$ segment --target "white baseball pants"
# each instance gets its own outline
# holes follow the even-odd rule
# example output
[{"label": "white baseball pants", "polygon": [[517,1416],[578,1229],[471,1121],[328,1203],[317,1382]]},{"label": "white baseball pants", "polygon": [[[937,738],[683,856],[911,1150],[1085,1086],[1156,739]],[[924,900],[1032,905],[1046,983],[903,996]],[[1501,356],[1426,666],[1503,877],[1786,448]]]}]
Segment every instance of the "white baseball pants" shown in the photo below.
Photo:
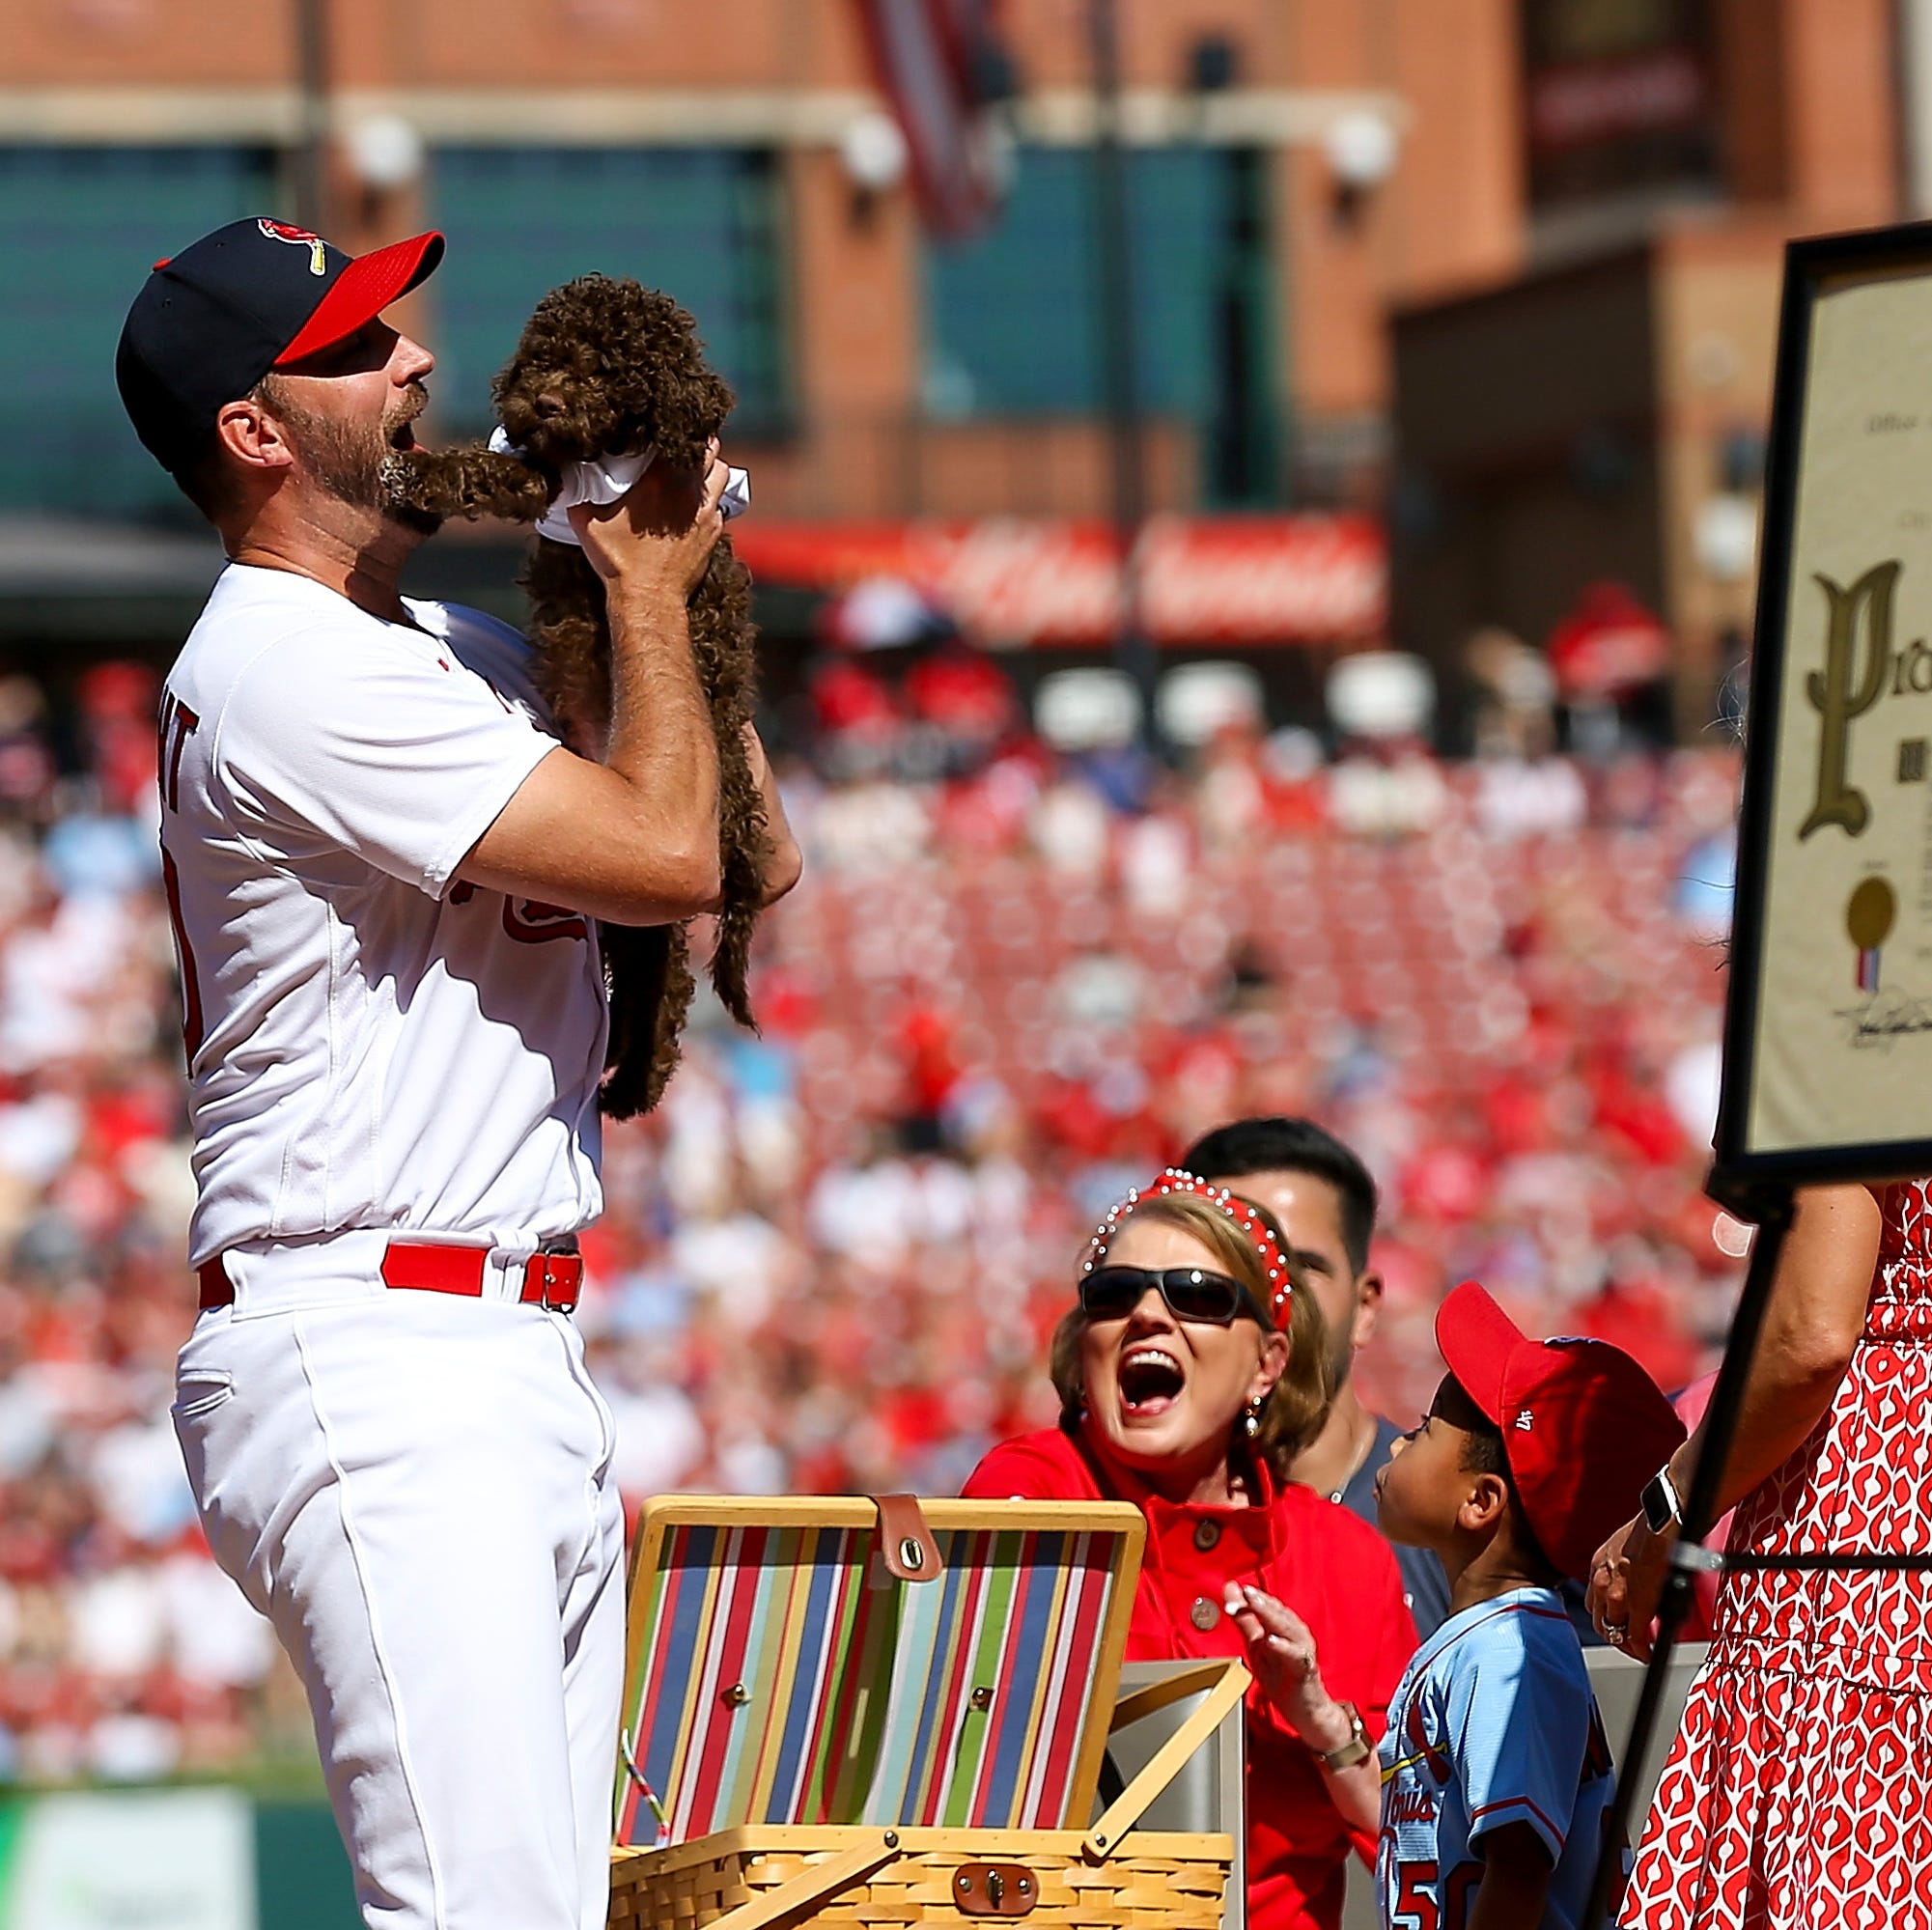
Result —
[{"label": "white baseball pants", "polygon": [[611,1475],[613,1419],[584,1370],[582,1343],[570,1318],[514,1302],[521,1256],[493,1256],[482,1301],[380,1284],[381,1235],[356,1234],[227,1254],[236,1305],[203,1313],[179,1360],[174,1420],[214,1557],[272,1624],[306,1685],[333,1809],[354,1868],[358,1901],[368,1930],[601,1930],[605,1921],[612,1784],[624,1655],[621,1505]]}]

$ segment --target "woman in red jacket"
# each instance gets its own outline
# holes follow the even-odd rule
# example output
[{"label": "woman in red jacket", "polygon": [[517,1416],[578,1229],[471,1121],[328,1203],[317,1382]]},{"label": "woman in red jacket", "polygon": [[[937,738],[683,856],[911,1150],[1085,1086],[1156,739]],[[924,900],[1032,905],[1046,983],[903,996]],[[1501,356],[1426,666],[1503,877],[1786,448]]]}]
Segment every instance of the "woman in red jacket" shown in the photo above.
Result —
[{"label": "woman in red jacket", "polygon": [[1370,1853],[1378,1828],[1379,1780],[1372,1748],[1416,1637],[1391,1552],[1373,1529],[1348,1510],[1283,1477],[1300,1440],[1318,1423],[1327,1399],[1320,1316],[1311,1294],[1292,1292],[1283,1238],[1266,1210],[1172,1168],[1109,1213],[1086,1253],[1076,1305],[1054,1334],[1050,1370],[1063,1406],[1060,1425],[994,1447],[971,1474],[964,1493],[977,1498],[1133,1499],[1147,1516],[1148,1537],[1126,1653],[1131,1661],[1240,1656],[1257,1678],[1248,1702],[1248,1914],[1253,1930],[1337,1930],[1351,1847]]}]

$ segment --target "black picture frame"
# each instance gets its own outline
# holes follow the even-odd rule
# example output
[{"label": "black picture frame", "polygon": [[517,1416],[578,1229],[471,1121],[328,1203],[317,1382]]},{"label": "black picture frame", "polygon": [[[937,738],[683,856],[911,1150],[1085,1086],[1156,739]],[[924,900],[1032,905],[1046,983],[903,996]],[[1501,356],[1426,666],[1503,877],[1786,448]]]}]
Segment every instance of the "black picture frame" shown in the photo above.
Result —
[{"label": "black picture frame", "polygon": [[1791,629],[1791,577],[1801,486],[1801,446],[1810,387],[1813,309],[1825,285],[1850,275],[1887,276],[1923,271],[1927,303],[1932,305],[1932,220],[1792,240],[1785,247],[1770,433],[1767,445],[1756,607],[1738,832],[1734,906],[1723,1033],[1722,1071],[1710,1193],[1756,1219],[1760,1201],[1794,1185],[1836,1181],[1907,1179],[1932,1173],[1932,1083],[1927,1084],[1924,1136],[1865,1141],[1824,1140],[1812,1145],[1768,1150],[1750,1143],[1750,1120],[1757,1072],[1764,979],[1766,906],[1774,858],[1772,833]]}]

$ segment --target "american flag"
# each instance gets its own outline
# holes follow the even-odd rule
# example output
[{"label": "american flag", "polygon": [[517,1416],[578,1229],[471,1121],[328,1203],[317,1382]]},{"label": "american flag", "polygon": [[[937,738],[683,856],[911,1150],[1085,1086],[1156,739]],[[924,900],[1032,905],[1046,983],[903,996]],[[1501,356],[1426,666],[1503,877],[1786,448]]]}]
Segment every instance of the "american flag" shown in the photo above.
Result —
[{"label": "american flag", "polygon": [[915,192],[926,227],[937,235],[955,238],[971,233],[993,216],[997,205],[997,134],[990,108],[1006,90],[1008,70],[993,17],[997,0],[856,0],[876,77],[905,135]]}]

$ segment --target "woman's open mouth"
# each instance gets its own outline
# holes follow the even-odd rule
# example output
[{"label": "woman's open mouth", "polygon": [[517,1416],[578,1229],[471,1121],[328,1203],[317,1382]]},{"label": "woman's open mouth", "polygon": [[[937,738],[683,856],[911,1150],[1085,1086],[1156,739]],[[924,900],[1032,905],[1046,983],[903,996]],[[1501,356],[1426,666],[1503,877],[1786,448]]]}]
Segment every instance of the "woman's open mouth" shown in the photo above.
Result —
[{"label": "woman's open mouth", "polygon": [[1176,1355],[1163,1345],[1143,1343],[1129,1349],[1121,1357],[1117,1375],[1122,1404],[1129,1416],[1152,1417],[1165,1412],[1181,1394],[1186,1385],[1186,1374]]}]

